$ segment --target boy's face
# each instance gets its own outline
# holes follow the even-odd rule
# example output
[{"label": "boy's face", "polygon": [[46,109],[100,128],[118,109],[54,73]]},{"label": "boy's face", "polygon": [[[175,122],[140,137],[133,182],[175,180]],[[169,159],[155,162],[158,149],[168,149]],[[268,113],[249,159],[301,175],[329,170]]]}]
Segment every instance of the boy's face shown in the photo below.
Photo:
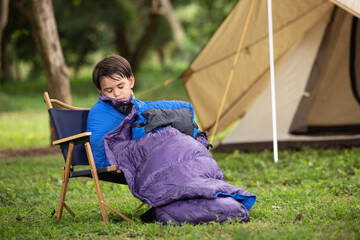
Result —
[{"label": "boy's face", "polygon": [[124,78],[117,74],[114,74],[110,77],[102,77],[100,81],[100,83],[101,89],[97,89],[99,93],[102,93],[108,97],[123,101],[128,100],[129,100],[132,94],[132,88],[134,87],[135,79],[133,75],[129,78]]}]

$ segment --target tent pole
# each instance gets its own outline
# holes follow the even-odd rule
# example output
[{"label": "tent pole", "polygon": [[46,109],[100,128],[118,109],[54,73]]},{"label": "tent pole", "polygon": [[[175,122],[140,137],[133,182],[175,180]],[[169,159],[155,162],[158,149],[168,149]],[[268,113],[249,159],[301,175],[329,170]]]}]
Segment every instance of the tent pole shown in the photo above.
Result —
[{"label": "tent pole", "polygon": [[273,44],[273,36],[272,15],[272,2],[273,1],[269,0],[267,1],[268,9],[268,21],[269,43],[269,47],[270,65],[270,69],[271,91],[272,112],[273,134],[273,144],[274,160],[276,164],[278,161],[278,151],[277,130],[276,110],[275,93],[275,84],[274,63],[274,56],[273,51],[274,53]]}]

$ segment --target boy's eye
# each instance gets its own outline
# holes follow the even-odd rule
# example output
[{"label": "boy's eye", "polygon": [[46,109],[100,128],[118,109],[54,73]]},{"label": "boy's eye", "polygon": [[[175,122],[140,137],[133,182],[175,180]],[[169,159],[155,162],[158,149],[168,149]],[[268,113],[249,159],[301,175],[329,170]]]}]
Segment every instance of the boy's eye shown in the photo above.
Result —
[{"label": "boy's eye", "polygon": [[112,91],[112,89],[107,89],[106,91],[107,93],[111,93]]}]

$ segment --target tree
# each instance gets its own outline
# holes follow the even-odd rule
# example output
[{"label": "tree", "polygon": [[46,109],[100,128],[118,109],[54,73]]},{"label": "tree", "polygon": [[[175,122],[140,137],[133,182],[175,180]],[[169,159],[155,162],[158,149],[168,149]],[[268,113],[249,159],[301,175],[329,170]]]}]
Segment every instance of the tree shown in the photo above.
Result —
[{"label": "tree", "polygon": [[100,8],[103,11],[98,11],[98,20],[104,23],[108,28],[108,29],[114,33],[114,43],[117,52],[128,60],[132,66],[133,72],[136,72],[146,52],[151,44],[159,23],[160,15],[151,8],[151,1],[137,0],[132,1],[116,0],[108,0],[106,1],[100,1]]},{"label": "tree", "polygon": [[64,56],[69,67],[73,68],[76,75],[82,66],[92,65],[93,63],[88,56],[113,44],[109,43],[110,34],[104,28],[103,20],[99,16],[99,12],[103,12],[98,1],[73,1],[53,0],[54,13],[57,21],[57,25]]},{"label": "tree", "polygon": [[7,25],[9,8],[9,0],[2,0],[1,3],[1,7],[0,24],[0,78],[1,80],[2,73],[1,69],[2,69],[2,49],[2,45],[3,33],[6,26]]},{"label": "tree", "polygon": [[[36,46],[41,57],[43,67],[45,71],[47,88],[49,93],[52,97],[60,100],[68,104],[72,104],[72,98],[69,79],[68,76],[68,72],[63,55],[58,34],[53,8],[51,0],[30,0],[28,1],[20,1],[16,2],[17,6],[25,13],[31,24],[32,30],[32,34],[35,40]],[[52,126],[51,129],[51,140],[55,140],[56,136]]]},{"label": "tree", "polygon": [[182,45],[182,41],[184,37],[185,34],[183,28],[177,18],[173,10],[173,8],[170,0],[153,0],[152,3],[152,11],[156,13],[164,16],[168,22],[173,32],[173,34],[174,38],[177,43],[177,44],[180,48]]},{"label": "tree", "polygon": [[[129,1],[119,0],[109,0],[105,1],[100,1],[100,7],[103,11],[99,13],[98,20],[106,23],[106,24],[114,33],[114,40],[117,52],[124,57],[128,59],[135,73],[137,70],[147,51],[153,44],[156,36],[161,31],[167,32],[167,29],[158,29],[164,26],[160,23],[163,16],[173,33],[173,37],[176,41],[178,46],[181,47],[181,42],[184,35],[184,31],[180,23],[177,19],[173,10],[172,5],[170,0],[154,0],[150,1],[138,0]],[[171,36],[165,40],[167,41],[171,41]],[[90,4],[85,2],[81,4]]]},{"label": "tree", "polygon": [[18,1],[10,1],[9,10],[9,17],[4,33],[3,31],[1,50],[1,68],[2,76],[0,84],[11,79],[13,81],[20,80],[21,76],[24,76],[19,67],[22,62],[29,66],[30,72],[28,72],[30,79],[36,79],[40,75],[44,73],[40,57],[37,51],[34,39],[31,34],[31,24],[23,12],[17,6]]},{"label": "tree", "polygon": [[30,0],[28,1],[17,1],[17,6],[28,18],[31,24],[33,37],[34,37],[37,49],[40,54],[43,66],[45,71],[47,88],[50,95],[51,96],[71,105],[72,103],[72,99],[67,67],[65,63],[59,38],[51,0]]}]

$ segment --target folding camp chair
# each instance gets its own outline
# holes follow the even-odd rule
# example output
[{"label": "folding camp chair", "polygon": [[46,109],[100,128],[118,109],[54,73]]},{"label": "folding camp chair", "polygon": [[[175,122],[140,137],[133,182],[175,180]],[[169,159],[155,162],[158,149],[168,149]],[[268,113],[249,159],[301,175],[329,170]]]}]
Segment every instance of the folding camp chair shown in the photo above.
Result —
[{"label": "folding camp chair", "polygon": [[[102,215],[104,222],[108,222],[109,218],[105,207],[107,207],[129,222],[129,219],[109,204],[105,202],[102,193],[99,180],[103,180],[120,184],[127,184],[123,172],[116,166],[96,168],[90,144],[90,138],[91,132],[86,132],[86,125],[89,109],[81,108],[77,108],[55,99],[51,99],[46,91],[44,94],[44,99],[47,106],[51,121],[53,124],[58,140],[54,141],[52,145],[60,145],[61,150],[65,161],[65,167],[62,168],[62,186],[56,219],[60,220],[62,213],[64,207],[74,218],[76,216],[65,202],[66,191],[68,182],[70,178],[81,177],[88,177],[93,178]],[[89,165],[90,169],[74,171],[74,166],[78,165]],[[53,108],[53,103],[55,103],[65,109],[59,109]],[[142,204],[137,208],[141,208]]]}]

